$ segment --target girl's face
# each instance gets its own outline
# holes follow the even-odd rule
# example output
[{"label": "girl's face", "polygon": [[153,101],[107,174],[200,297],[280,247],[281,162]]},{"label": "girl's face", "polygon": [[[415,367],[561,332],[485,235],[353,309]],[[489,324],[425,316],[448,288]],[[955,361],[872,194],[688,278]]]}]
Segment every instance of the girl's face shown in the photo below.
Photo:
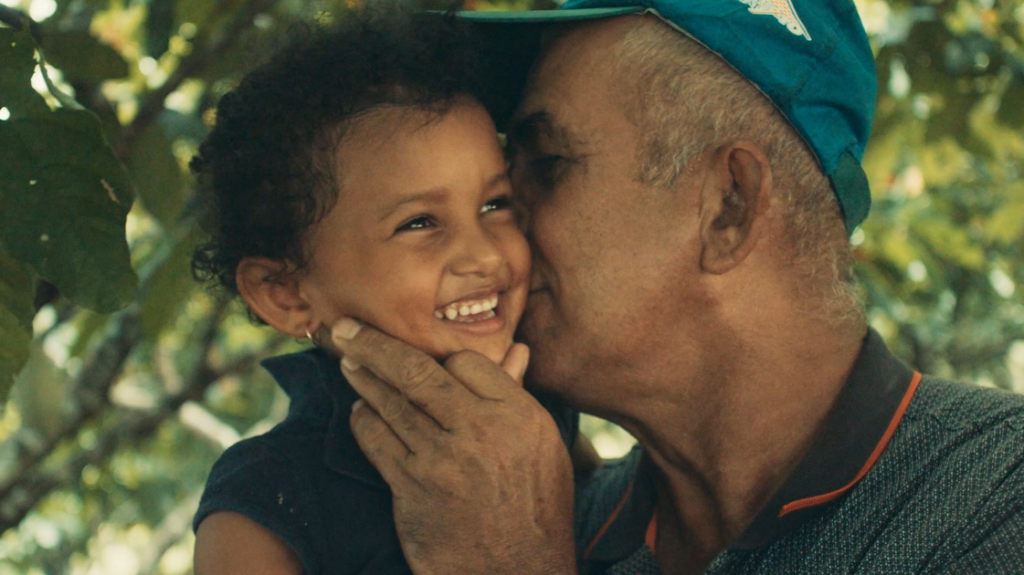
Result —
[{"label": "girl's face", "polygon": [[497,134],[488,113],[476,102],[463,101],[441,116],[401,107],[377,109],[358,121],[342,142],[337,155],[340,188],[335,206],[312,231],[310,268],[299,280],[299,291],[327,326],[342,315],[365,321],[439,359],[469,348],[499,363],[509,348],[527,296],[530,260],[528,246],[515,221],[511,205],[511,188]]}]

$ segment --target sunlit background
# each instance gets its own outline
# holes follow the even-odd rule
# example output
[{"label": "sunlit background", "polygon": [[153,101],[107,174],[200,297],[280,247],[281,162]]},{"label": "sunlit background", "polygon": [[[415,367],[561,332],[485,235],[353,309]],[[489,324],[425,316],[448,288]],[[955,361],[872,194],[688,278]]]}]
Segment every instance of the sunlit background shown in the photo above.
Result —
[{"label": "sunlit background", "polygon": [[[241,438],[266,431],[287,412],[287,398],[255,364],[262,357],[303,348],[250,323],[240,309],[193,284],[187,263],[196,235],[187,163],[213,121],[216,102],[293,22],[336,19],[358,1],[250,0],[0,0],[41,23],[48,75],[55,85],[101,117],[106,137],[127,166],[139,196],[127,222],[127,235],[143,288],[133,306],[108,316],[80,309],[43,284],[37,291],[32,354],[0,416],[0,574],[176,575],[190,573],[193,538],[189,525],[208,470],[222,450]],[[1024,212],[1024,6],[1019,0],[856,0],[877,56],[880,86],[875,132],[864,162],[874,192],[873,216],[852,236],[871,323],[906,362],[926,372],[1024,392],[1024,300],[1017,286],[1024,277],[1021,254]],[[623,454],[634,441],[623,431],[599,420],[584,417],[583,428],[605,458]],[[553,7],[550,2],[477,2],[465,3],[474,9]],[[38,69],[31,83],[56,106]],[[0,107],[0,121],[8,120],[9,110]]]}]

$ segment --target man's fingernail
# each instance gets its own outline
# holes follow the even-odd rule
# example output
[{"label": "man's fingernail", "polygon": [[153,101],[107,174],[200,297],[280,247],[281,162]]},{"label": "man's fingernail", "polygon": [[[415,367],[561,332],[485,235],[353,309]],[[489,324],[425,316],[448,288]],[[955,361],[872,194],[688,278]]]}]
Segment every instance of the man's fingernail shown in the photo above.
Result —
[{"label": "man's fingernail", "polygon": [[332,332],[332,339],[352,340],[358,333],[363,325],[358,322],[349,318],[341,318],[334,326]]},{"label": "man's fingernail", "polygon": [[366,402],[362,399],[359,399],[352,403],[351,409],[353,413],[362,407],[362,405]]},{"label": "man's fingernail", "polygon": [[343,367],[347,370],[351,372],[358,370],[361,366],[357,363],[353,361],[346,356],[341,359],[341,362]]}]

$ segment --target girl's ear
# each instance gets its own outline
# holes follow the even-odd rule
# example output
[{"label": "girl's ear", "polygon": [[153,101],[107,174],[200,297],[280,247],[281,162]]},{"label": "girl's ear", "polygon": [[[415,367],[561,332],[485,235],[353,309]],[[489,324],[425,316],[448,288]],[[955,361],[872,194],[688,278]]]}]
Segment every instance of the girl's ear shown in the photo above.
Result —
[{"label": "girl's ear", "polygon": [[242,259],[236,268],[236,283],[241,296],[255,314],[272,327],[283,333],[301,339],[305,338],[308,330],[316,330],[311,308],[300,292],[297,279],[287,273],[286,264],[266,258],[251,257]]}]

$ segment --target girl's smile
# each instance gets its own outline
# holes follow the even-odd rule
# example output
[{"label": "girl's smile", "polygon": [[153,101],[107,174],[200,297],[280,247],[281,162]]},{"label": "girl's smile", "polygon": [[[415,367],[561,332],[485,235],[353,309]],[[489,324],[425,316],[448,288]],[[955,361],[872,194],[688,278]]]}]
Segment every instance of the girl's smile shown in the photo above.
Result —
[{"label": "girl's smile", "polygon": [[505,355],[525,305],[529,268],[529,250],[511,209],[511,188],[496,131],[486,111],[474,101],[462,100],[443,113],[404,107],[378,108],[357,121],[345,135],[336,155],[339,186],[337,202],[312,232],[308,242],[313,249],[309,270],[299,279],[299,288],[318,321],[329,326],[341,315],[360,319],[440,359],[463,349],[478,351],[498,363]]}]

